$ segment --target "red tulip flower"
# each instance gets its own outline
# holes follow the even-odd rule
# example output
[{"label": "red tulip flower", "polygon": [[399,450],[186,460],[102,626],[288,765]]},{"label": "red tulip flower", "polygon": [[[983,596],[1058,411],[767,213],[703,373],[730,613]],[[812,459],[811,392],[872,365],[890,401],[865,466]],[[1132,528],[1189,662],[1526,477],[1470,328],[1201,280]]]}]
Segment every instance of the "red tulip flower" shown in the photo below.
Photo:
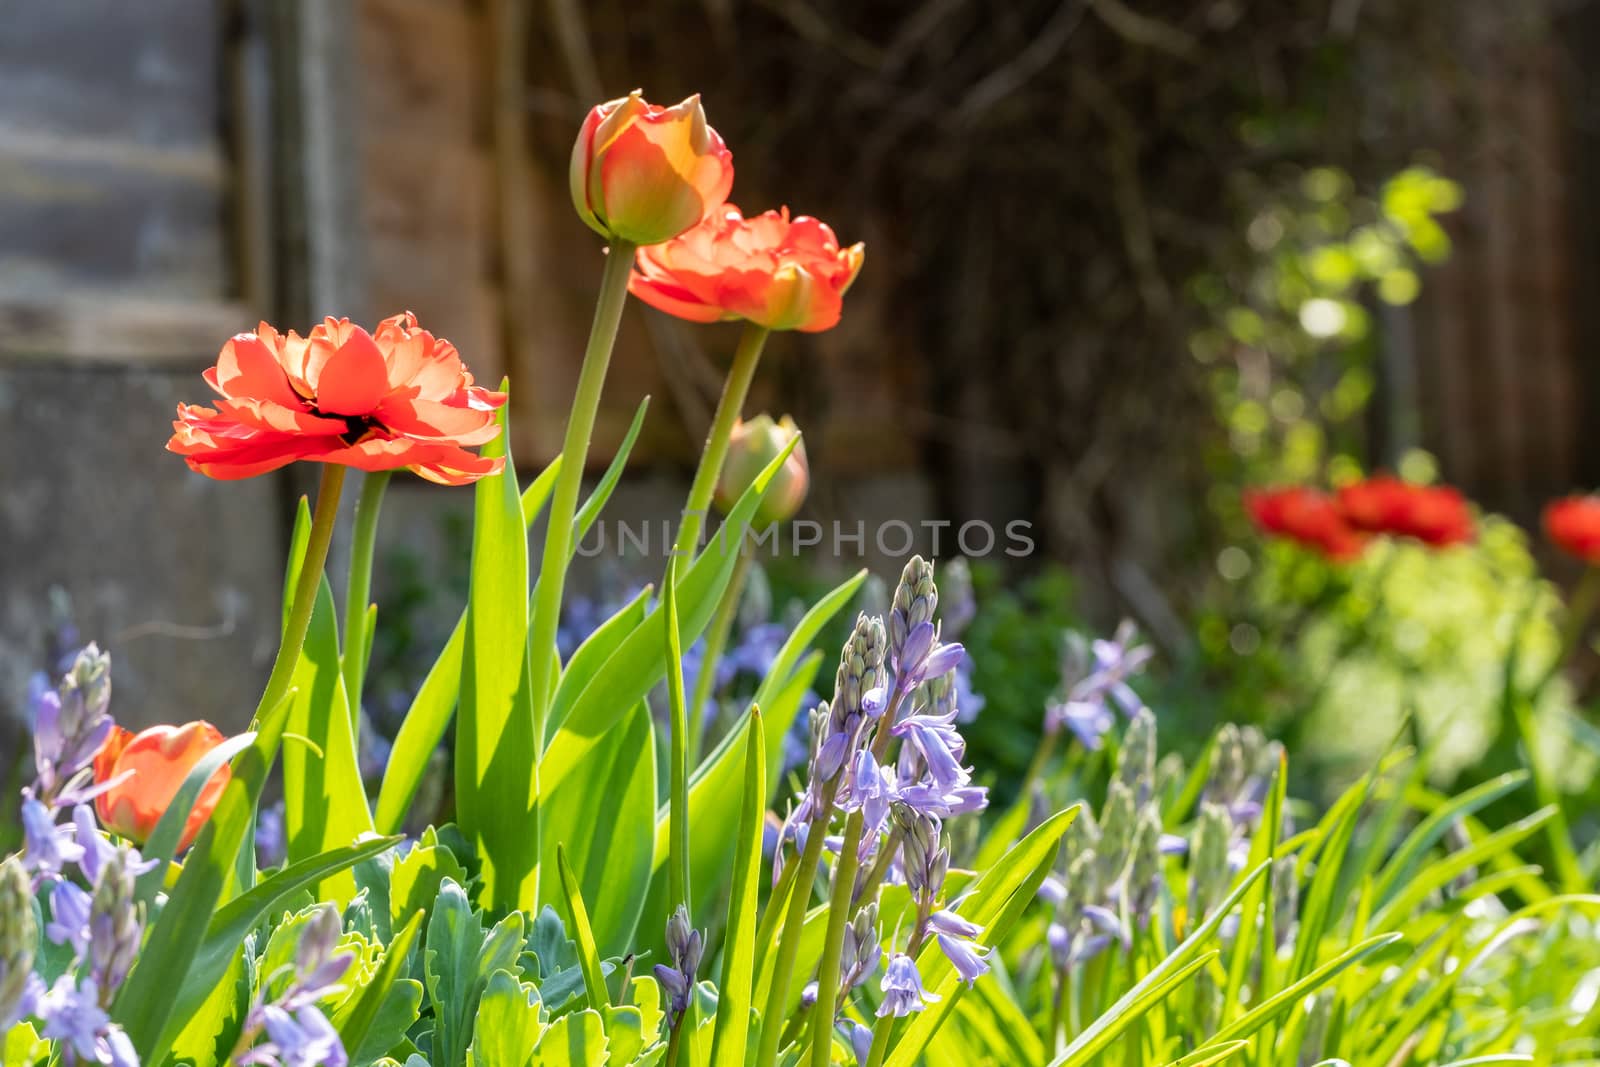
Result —
[{"label": "red tulip flower", "polygon": [[1459,491],[1447,486],[1421,486],[1407,483],[1386,474],[1339,488],[1339,506],[1349,524],[1356,529],[1373,534],[1409,537],[1436,548],[1468,542],[1474,537],[1474,523],[1468,503]]},{"label": "red tulip flower", "polygon": [[1548,537],[1561,549],[1588,564],[1600,564],[1600,496],[1574,496],[1552,502],[1544,509],[1543,524]]},{"label": "red tulip flower", "polygon": [[668,240],[695,225],[724,204],[734,182],[731,154],[716,131],[708,125],[697,94],[670,108],[648,104],[637,90],[629,96],[597,106],[587,116],[574,146],[569,173],[571,196],[579,216],[601,235],[646,246]]},{"label": "red tulip flower", "polygon": [[192,469],[217,479],[240,479],[271,471],[300,460],[340,464],[371,472],[404,468],[440,484],[461,485],[501,470],[502,458],[482,458],[466,449],[492,440],[498,434],[495,412],[506,396],[475,385],[453,345],[418,327],[415,317],[408,312],[384,320],[373,335],[344,319],[327,319],[303,338],[292,331],[285,336],[263,322],[254,333],[236,335],[223,346],[217,362],[203,377],[220,396],[213,408],[180,403],[168,450],[184,456]]},{"label": "red tulip flower", "polygon": [[[96,810],[103,827],[141,844],[147,841],[194,765],[225,739],[215,727],[202,720],[179,726],[161,725],[136,734],[116,726],[94,760],[95,781],[101,785],[122,776],[122,780],[95,798]],[[188,817],[178,849],[187,849],[212,813],[231,775],[230,768],[224,763],[202,789]]]},{"label": "red tulip flower", "polygon": [[1357,558],[1365,548],[1365,538],[1348,524],[1330,495],[1305,487],[1282,488],[1247,491],[1244,500],[1246,509],[1257,528],[1268,535],[1289,539],[1334,561],[1347,561]]},{"label": "red tulip flower", "polygon": [[697,323],[742,319],[770,329],[815,332],[829,329],[839,322],[843,296],[863,266],[864,244],[842,247],[830,226],[806,215],[791,219],[786,208],[747,220],[735,206],[730,206],[667,243],[638,249],[629,291],[657,309]]}]

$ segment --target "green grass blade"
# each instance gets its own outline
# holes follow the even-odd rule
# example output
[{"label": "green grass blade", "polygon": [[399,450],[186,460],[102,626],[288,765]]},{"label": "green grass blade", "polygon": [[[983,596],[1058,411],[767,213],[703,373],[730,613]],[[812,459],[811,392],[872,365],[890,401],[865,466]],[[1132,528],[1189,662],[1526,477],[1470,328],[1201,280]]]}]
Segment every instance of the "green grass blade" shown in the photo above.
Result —
[{"label": "green grass blade", "polygon": [[456,739],[455,790],[459,826],[476,847],[482,862],[481,898],[495,913],[536,906],[539,868],[538,825],[538,732],[528,685],[528,548],[514,466],[507,453],[509,404],[500,410],[501,435],[484,447],[483,454],[505,458],[503,470],[476,483],[470,587],[463,649]]},{"label": "green grass blade", "polygon": [[557,866],[573,935],[577,945],[579,960],[590,1006],[597,1010],[610,1007],[611,1003],[594,937],[578,883],[566,858],[563,846],[558,844],[556,848]]},{"label": "green grass blade", "polygon": [[1215,910],[1198,928],[1086,1029],[1051,1063],[1049,1067],[1069,1067],[1090,1062],[1093,1055],[1116,1036],[1105,1037],[1107,1031],[1125,1026],[1138,1016],[1130,1016],[1152,990],[1172,987],[1164,986],[1175,973],[1190,974],[1201,961],[1191,963],[1248,891],[1272,869],[1272,861],[1266,861],[1249,871]]},{"label": "green grass blade", "polygon": [[1380,871],[1375,888],[1375,898],[1380,906],[1391,898],[1400,886],[1408,880],[1426,855],[1458,819],[1473,814],[1525,784],[1530,779],[1527,771],[1517,771],[1501,775],[1479,784],[1454,797],[1430,811],[1411,832]]},{"label": "green grass blade", "polygon": [[767,794],[765,740],[759,709],[753,709],[745,750],[745,785],[724,937],[718,1002],[710,1062],[711,1067],[742,1067],[746,1061],[754,980],[755,930],[759,898],[760,869]]},{"label": "green grass blade", "polygon": [[[464,610],[442,651],[426,675],[397,733],[379,792],[374,821],[380,832],[395,833],[401,828],[432,755],[443,738],[456,707],[459,692],[466,617]],[[525,525],[531,525],[543,508],[553,488],[561,461],[559,455],[522,494],[520,503]]]},{"label": "green grass blade", "polygon": [[[324,576],[319,585],[305,640],[291,683],[296,693],[290,701],[285,732],[309,740],[311,744],[288,745],[283,752],[284,814],[288,861],[299,861],[351,843],[374,830],[363,786],[348,703],[345,695],[334,602],[329,584]],[[357,892],[352,874],[340,870],[316,894],[343,907]]]},{"label": "green grass blade", "polygon": [[1349,949],[1263,1001],[1257,1006],[1217,1032],[1211,1040],[1215,1042],[1248,1037],[1300,1004],[1306,997],[1331,981],[1346,969],[1379,949],[1403,940],[1399,933],[1390,933],[1373,937]]}]

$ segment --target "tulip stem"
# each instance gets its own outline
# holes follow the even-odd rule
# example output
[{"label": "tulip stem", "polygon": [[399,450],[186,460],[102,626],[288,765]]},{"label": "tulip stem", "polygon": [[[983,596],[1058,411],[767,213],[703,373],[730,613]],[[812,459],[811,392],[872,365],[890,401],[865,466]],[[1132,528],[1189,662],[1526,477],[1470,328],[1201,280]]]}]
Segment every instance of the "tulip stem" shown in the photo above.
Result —
[{"label": "tulip stem", "polygon": [[573,523],[595,419],[627,294],[635,247],[631,242],[615,238],[607,255],[593,322],[564,439],[561,464],[552,495],[529,637],[531,652],[531,688],[536,746],[542,758],[555,655],[555,640],[570,552]]},{"label": "tulip stem", "polygon": [[385,490],[391,478],[390,470],[365,473],[356,508],[345,603],[344,642],[341,670],[349,706],[353,732],[359,731],[361,702],[369,650],[368,614],[377,527]]},{"label": "tulip stem", "polygon": [[727,455],[734,423],[738,420],[765,343],[770,330],[754,323],[746,323],[721,394],[682,516],[673,552],[676,557],[693,557]]},{"label": "tulip stem", "polygon": [[745,584],[750,564],[750,550],[742,543],[733,572],[718,604],[706,634],[692,701],[688,707],[689,723],[687,741],[687,761],[690,768],[698,765],[707,727],[707,706],[713,698],[718,664],[724,652]]},{"label": "tulip stem", "polygon": [[[263,715],[279,707],[290,683],[303,646],[318,589],[320,585],[337,517],[338,506],[346,469],[342,464],[324,463],[304,556],[301,560],[283,636],[264,692],[257,707],[253,721],[259,723]],[[287,704],[281,708],[286,713]]]}]

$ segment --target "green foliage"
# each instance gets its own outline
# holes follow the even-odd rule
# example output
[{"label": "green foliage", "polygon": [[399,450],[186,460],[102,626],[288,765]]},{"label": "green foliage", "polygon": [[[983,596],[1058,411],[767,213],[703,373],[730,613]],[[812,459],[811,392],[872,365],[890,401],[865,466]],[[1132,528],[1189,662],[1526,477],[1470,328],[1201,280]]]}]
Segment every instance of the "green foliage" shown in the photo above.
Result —
[{"label": "green foliage", "polygon": [[1065,632],[1083,625],[1075,606],[1075,583],[1064,568],[1053,566],[1013,584],[996,566],[980,562],[972,567],[977,614],[961,638],[973,661],[974,687],[986,701],[980,715],[985,727],[969,738],[973,764],[992,776],[1000,797],[1010,797],[1034,755],[1046,705],[1060,685],[1062,643]]}]

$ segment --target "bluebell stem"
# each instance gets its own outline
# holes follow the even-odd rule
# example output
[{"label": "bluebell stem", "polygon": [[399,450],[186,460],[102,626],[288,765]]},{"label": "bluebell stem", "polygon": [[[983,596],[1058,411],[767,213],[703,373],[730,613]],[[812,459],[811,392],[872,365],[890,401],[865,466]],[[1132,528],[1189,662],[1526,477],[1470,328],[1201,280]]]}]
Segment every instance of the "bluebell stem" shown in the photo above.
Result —
[{"label": "bluebell stem", "polygon": [[936,1002],[941,998],[925,990],[915,961],[906,953],[895,953],[891,957],[880,987],[884,995],[877,1011],[877,1017],[895,1016],[900,1017],[922,1011],[929,1002]]},{"label": "bluebell stem", "polygon": [[37,930],[33,907],[33,890],[29,876],[15,856],[0,862],[0,1035],[24,1014],[32,1014],[32,1005],[26,1004],[33,979],[32,969],[37,941]]},{"label": "bluebell stem", "polygon": [[131,968],[139,948],[143,926],[143,908],[136,902],[135,887],[137,875],[130,867],[128,852],[119,849],[101,868],[95,883],[89,920],[91,973],[107,1008]]},{"label": "bluebell stem", "polygon": [[669,1029],[675,1029],[690,1006],[703,948],[701,932],[692,928],[687,910],[681,903],[669,919],[666,928],[666,940],[669,962],[654,966],[655,977],[668,994],[667,1015]]},{"label": "bluebell stem", "polygon": [[31,793],[48,806],[66,806],[93,794],[83,794],[94,757],[112,730],[113,723],[108,711],[111,690],[109,657],[91,643],[80,652],[55,692],[42,694],[35,712],[34,740],[37,777]]}]

